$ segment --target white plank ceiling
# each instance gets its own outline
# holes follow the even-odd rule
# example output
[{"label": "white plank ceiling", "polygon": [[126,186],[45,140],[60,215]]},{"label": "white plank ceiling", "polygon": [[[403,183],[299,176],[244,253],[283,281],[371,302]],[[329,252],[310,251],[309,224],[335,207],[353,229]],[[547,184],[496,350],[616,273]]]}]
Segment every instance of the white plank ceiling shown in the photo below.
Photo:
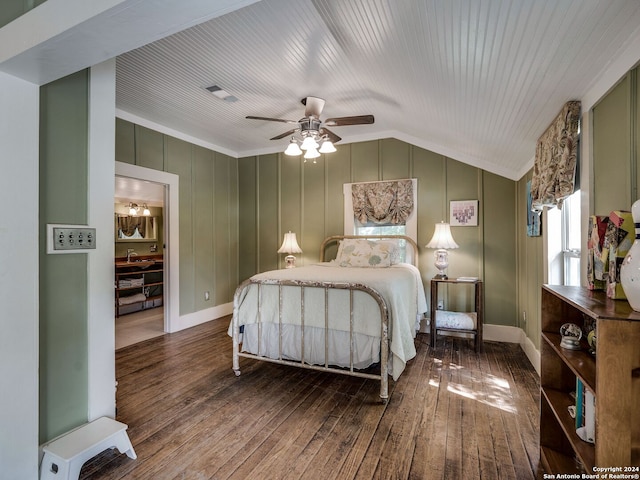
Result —
[{"label": "white plank ceiling", "polygon": [[[120,56],[117,61],[117,107],[121,110],[197,137],[238,156],[285,149],[288,138],[270,142],[269,138],[291,129],[287,124],[244,119],[250,115],[298,120],[305,113],[299,99],[310,95],[326,99],[322,118],[351,115],[374,114],[375,125],[333,127],[345,142],[394,136],[516,180],[530,166],[535,150],[535,142],[567,100],[580,99],[640,26],[640,3],[636,0],[443,0],[439,1],[329,0],[263,0]],[[216,84],[240,100],[232,103],[219,100],[204,88]]]},{"label": "white plank ceiling", "polygon": [[[32,47],[25,41],[12,58],[8,38],[34,15],[27,15],[0,30],[0,70],[40,84],[117,55],[117,115],[159,127],[237,157],[284,150],[288,138],[270,142],[269,138],[291,129],[289,124],[245,119],[249,115],[299,120],[305,111],[299,100],[310,95],[327,100],[321,118],[369,114],[376,116],[374,125],[331,127],[346,143],[370,139],[395,137],[512,179],[519,179],[532,165],[536,141],[566,101],[592,96],[604,82],[609,87],[640,59],[640,0],[258,0],[93,0],[104,7],[102,12]],[[81,11],[82,0],[46,1],[31,13],[54,11],[69,3],[72,12]],[[238,99],[235,103],[223,102],[204,89],[216,84]],[[42,31],[34,27],[23,38],[33,39]],[[620,69],[620,58],[626,58],[625,69]]]}]

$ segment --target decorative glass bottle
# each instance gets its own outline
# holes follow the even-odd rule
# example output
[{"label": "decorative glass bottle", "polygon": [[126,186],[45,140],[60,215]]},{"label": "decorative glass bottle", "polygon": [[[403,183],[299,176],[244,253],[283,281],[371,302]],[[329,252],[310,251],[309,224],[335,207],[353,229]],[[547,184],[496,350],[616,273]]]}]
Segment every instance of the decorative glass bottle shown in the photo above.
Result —
[{"label": "decorative glass bottle", "polygon": [[640,200],[636,200],[632,207],[632,214],[635,226],[635,240],[625,257],[620,268],[620,278],[622,286],[628,301],[633,310],[640,311]]}]

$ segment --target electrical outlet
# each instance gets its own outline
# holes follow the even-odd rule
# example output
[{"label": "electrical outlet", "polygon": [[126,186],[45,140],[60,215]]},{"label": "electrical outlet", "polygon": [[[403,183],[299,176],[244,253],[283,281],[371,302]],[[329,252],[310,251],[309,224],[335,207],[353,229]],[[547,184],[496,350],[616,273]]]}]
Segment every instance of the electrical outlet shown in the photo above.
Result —
[{"label": "electrical outlet", "polygon": [[205,301],[209,301],[210,299],[210,293],[209,291],[205,291],[204,293],[204,297]]},{"label": "electrical outlet", "polygon": [[438,310],[442,310],[444,309],[444,305],[443,300],[439,300],[437,303],[437,308]]}]

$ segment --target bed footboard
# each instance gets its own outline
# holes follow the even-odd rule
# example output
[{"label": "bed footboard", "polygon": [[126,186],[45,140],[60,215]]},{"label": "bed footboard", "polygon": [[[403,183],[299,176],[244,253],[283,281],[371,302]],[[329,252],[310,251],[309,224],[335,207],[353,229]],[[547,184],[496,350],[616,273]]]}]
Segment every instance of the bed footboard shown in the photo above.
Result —
[{"label": "bed footboard", "polygon": [[[293,280],[261,280],[249,279],[241,284],[236,290],[234,295],[232,328],[233,348],[233,370],[236,376],[240,376],[239,357],[243,357],[314,370],[335,372],[341,374],[378,380],[380,381],[380,396],[382,403],[386,404],[388,400],[388,379],[389,339],[388,330],[389,310],[383,297],[375,290],[365,285],[357,283],[333,282],[320,282]],[[279,341],[277,358],[240,351],[241,340],[239,308],[246,289],[255,284],[258,289],[258,311],[257,315],[258,341],[261,342],[261,334],[262,322],[261,315],[262,285],[274,285],[278,287],[279,306],[278,333]],[[354,324],[355,320],[354,309],[354,295],[356,291],[364,292],[374,299],[380,309],[380,374],[358,371],[354,366]],[[329,361],[329,307],[330,297],[329,292],[333,289],[347,290],[349,294],[349,342],[350,346],[349,361],[349,366],[344,368],[332,366]],[[305,325],[305,289],[324,289],[324,340],[325,358],[324,365],[314,363],[308,363],[305,357],[305,343],[304,339]],[[296,287],[300,289],[300,304],[301,358],[297,360],[283,359],[282,342],[283,329],[282,312],[282,287]],[[258,343],[258,354],[262,351]]]}]

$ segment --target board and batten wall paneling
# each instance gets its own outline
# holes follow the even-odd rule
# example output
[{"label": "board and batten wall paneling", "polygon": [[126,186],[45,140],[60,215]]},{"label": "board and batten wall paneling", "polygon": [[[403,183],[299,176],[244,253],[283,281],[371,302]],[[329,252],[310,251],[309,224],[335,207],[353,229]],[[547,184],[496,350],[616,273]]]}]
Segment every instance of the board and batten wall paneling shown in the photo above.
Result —
[{"label": "board and batten wall paneling", "polygon": [[257,168],[257,157],[254,156],[238,159],[238,209],[239,213],[238,224],[238,242],[240,255],[240,259],[238,267],[239,271],[239,280],[243,281],[258,272],[258,262],[257,255],[258,235],[257,188],[258,182],[257,177],[258,173]]},{"label": "board and batten wall paneling", "polygon": [[380,160],[382,172],[381,180],[389,180],[411,178],[411,147],[408,143],[392,138],[380,140]]},{"label": "board and batten wall paneling", "polygon": [[214,304],[223,304],[231,301],[238,283],[237,264],[232,260],[238,258],[237,239],[238,224],[237,195],[237,161],[232,157],[216,152],[214,156],[214,192],[225,192],[215,194],[213,207],[214,249],[215,266],[213,271],[214,275],[213,280],[214,289],[211,293]]},{"label": "board and batten wall paneling", "polygon": [[594,206],[594,215],[607,215],[614,210],[629,210],[632,202],[631,193],[631,168],[630,94],[631,84],[630,75],[626,75],[622,81],[593,108],[593,160],[594,182],[593,190]]},{"label": "board and batten wall paneling", "polygon": [[316,263],[319,259],[319,247],[326,236],[327,231],[325,223],[327,208],[326,202],[325,175],[325,161],[323,160],[315,164],[308,162],[303,165],[304,175],[303,189],[304,193],[303,206],[304,231],[298,236],[305,247],[303,248],[305,264]]},{"label": "board and batten wall paneling", "polygon": [[[326,167],[325,179],[326,181],[326,196],[325,200],[326,204],[324,215],[326,232],[325,237],[330,235],[341,234],[344,228],[344,194],[343,185],[350,182],[351,163],[350,156],[350,149],[349,145],[338,145],[336,152],[324,156],[324,160]],[[330,246],[325,253],[327,260],[334,259],[337,253],[337,243]],[[320,253],[318,249],[315,253],[319,257]]]},{"label": "board and batten wall paneling", "polygon": [[212,297],[214,289],[215,249],[214,225],[213,221],[214,201],[213,187],[214,183],[214,175],[213,152],[198,146],[193,146],[193,203],[192,207],[193,217],[193,243],[194,271],[195,277],[194,282],[195,290],[192,292],[194,296],[194,311],[202,310],[211,305],[211,301],[205,301],[205,291]]},{"label": "board and batten wall paneling", "polygon": [[[420,250],[420,268],[427,293],[430,279],[435,275],[433,250],[424,247],[433,234],[436,223],[442,220],[449,221],[449,200],[480,200],[479,226],[475,227],[455,227],[453,235],[462,248],[451,251],[450,275],[455,276],[467,275],[482,276],[489,285],[508,286],[507,290],[485,291],[487,322],[503,325],[514,325],[517,320],[514,303],[517,296],[515,272],[516,239],[513,224],[514,207],[506,208],[504,216],[492,211],[493,228],[499,233],[506,253],[499,255],[493,250],[499,239],[492,239],[489,245],[491,260],[496,264],[483,272],[485,261],[483,202],[485,194],[492,205],[515,203],[515,181],[491,176],[486,178],[481,170],[397,140],[385,139],[337,146],[338,152],[320,157],[316,164],[303,162],[301,158],[278,155],[239,159],[239,213],[240,245],[248,250],[248,254],[241,254],[239,268],[246,276],[282,266],[282,255],[277,253],[283,234],[299,222],[300,230],[295,232],[304,253],[297,256],[300,263],[309,264],[318,260],[320,244],[326,236],[343,234],[343,183],[414,177],[418,179],[418,243]],[[463,293],[459,303],[466,305],[472,295]],[[256,245],[258,253],[251,255],[252,245]],[[511,301],[503,306],[502,299],[508,297]],[[292,218],[301,213],[300,220]],[[272,243],[265,248],[264,241]],[[273,241],[275,231],[279,236]]]},{"label": "board and batten wall paneling", "polygon": [[[301,201],[303,166],[304,164],[299,156],[280,155],[279,160],[280,166],[279,170],[280,174],[280,182],[281,186],[279,194],[280,197],[279,201],[280,215],[278,234],[278,249],[284,237],[284,234],[290,231],[296,234],[297,241],[303,251],[303,254],[295,254],[297,260],[296,264],[302,266],[305,258],[309,253],[301,237],[303,216],[302,211],[304,206]],[[285,264],[284,261],[286,254],[278,254],[278,268],[283,268]]]},{"label": "board and batten wall paneling", "polygon": [[[451,233],[459,248],[450,251],[448,273],[449,277],[472,276],[482,278],[483,250],[482,240],[483,216],[479,212],[478,217],[478,226],[451,226]],[[482,171],[476,168],[451,159],[447,159],[446,170],[447,176],[446,181],[447,211],[446,222],[450,222],[450,200],[478,200],[479,211],[483,212],[483,207],[481,196],[481,179]],[[452,310],[470,311],[473,307],[473,292],[469,289],[458,289],[462,292],[449,296],[450,302],[448,308]],[[485,312],[485,316],[489,316],[491,312]]]},{"label": "board and batten wall paneling", "polygon": [[257,156],[257,167],[259,174],[257,178],[258,201],[257,206],[258,264],[259,271],[266,271],[278,268],[278,256],[277,251],[281,245],[282,240],[279,236],[279,214],[278,205],[280,196],[279,191],[279,163],[278,154],[269,154]]},{"label": "board and batten wall paneling", "polygon": [[362,182],[366,182],[382,180],[380,175],[379,156],[379,142],[378,140],[350,144],[351,164],[351,183]]},{"label": "board and batten wall paneling", "polygon": [[192,145],[188,142],[165,135],[165,162],[168,172],[178,175],[179,179],[179,229],[180,241],[179,246],[180,290],[179,311],[181,315],[187,314],[195,311],[194,295],[195,287],[195,265],[193,240],[194,236],[193,228],[192,195],[193,190],[192,181],[193,174],[192,155]]},{"label": "board and batten wall paneling", "polygon": [[434,264],[434,259],[435,250],[424,248],[435,232],[435,224],[447,220],[448,204],[446,200],[446,191],[443,187],[446,183],[446,157],[421,148],[413,147],[412,152],[413,162],[412,168],[414,177],[418,179],[418,192],[417,196],[419,217],[418,218],[418,245],[420,249],[420,259],[419,266],[424,282],[427,282],[437,274],[437,270]]},{"label": "board and batten wall paneling", "polygon": [[516,242],[507,240],[515,238],[516,234],[516,222],[504,222],[503,218],[516,219],[516,194],[517,184],[503,177],[483,171],[482,205],[483,249],[485,289],[493,293],[486,298],[485,310],[492,320],[490,323],[499,324],[513,325],[517,317],[517,293],[515,280],[516,276]]},{"label": "board and batten wall paneling", "polygon": [[40,220],[39,311],[40,319],[39,342],[39,439],[41,444],[87,421],[88,403],[88,272],[87,253],[77,253],[58,255],[46,254],[46,225],[50,223],[73,224],[86,224],[88,217],[87,203],[88,193],[88,71],[84,70],[40,87],[40,145],[39,200]]},{"label": "board and batten wall paneling", "polygon": [[[116,150],[136,156],[131,163],[176,174],[179,178],[179,224],[180,246],[179,272],[180,290],[179,309],[180,315],[185,315],[223,304],[232,302],[235,289],[238,283],[238,234],[239,230],[238,199],[238,170],[237,159],[134,124],[135,137],[133,143],[136,147],[131,151],[131,140],[126,132],[121,139],[120,135],[130,128],[124,120],[116,132]],[[210,300],[205,300],[204,291],[209,291]],[[124,142],[128,147],[119,146],[118,142]]]},{"label": "board and batten wall paneling", "polygon": [[532,177],[532,171],[529,171],[517,184],[516,216],[517,238],[517,321],[516,326],[522,328],[527,336],[536,347],[540,349],[540,320],[541,316],[540,295],[543,282],[544,267],[543,246],[543,236],[531,237],[527,236],[527,183]]},{"label": "board and batten wall paneling", "polygon": [[115,161],[133,164],[135,161],[135,124],[116,118],[116,137],[117,141],[115,143]]},{"label": "board and batten wall paneling", "polygon": [[136,165],[161,171],[164,171],[164,147],[163,134],[161,133],[139,125],[135,125],[135,143]]}]

